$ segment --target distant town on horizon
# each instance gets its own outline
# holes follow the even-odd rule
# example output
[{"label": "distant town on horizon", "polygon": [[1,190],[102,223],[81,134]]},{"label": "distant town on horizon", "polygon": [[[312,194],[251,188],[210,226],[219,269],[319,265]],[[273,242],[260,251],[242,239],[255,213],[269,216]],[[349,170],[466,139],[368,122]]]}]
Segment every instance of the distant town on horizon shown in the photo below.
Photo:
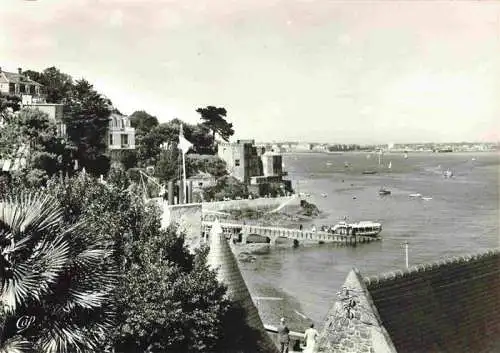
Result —
[{"label": "distant town on horizon", "polygon": [[493,151],[498,150],[500,142],[458,142],[436,143],[431,142],[423,143],[397,143],[375,144],[357,144],[335,143],[306,142],[290,141],[279,142],[277,141],[272,141],[270,142],[256,142],[256,145],[264,145],[277,152],[323,152],[354,151],[369,151],[400,152],[470,152]]}]

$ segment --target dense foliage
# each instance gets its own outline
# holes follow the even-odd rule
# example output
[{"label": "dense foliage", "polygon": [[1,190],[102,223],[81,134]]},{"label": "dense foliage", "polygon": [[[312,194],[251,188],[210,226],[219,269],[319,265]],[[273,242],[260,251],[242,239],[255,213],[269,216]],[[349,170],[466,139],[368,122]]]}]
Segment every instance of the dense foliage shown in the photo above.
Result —
[{"label": "dense foliage", "polygon": [[225,199],[248,198],[250,194],[247,187],[245,183],[241,182],[235,178],[231,176],[226,176],[219,178],[214,186],[206,188],[204,191],[204,199],[214,201],[220,201]]},{"label": "dense foliage", "polygon": [[98,348],[103,339],[108,336],[114,324],[115,310],[111,300],[117,277],[115,264],[110,258],[111,250],[106,249],[102,241],[87,231],[88,220],[80,218],[70,225],[62,222],[64,209],[60,208],[57,201],[45,193],[31,193],[26,194],[17,192],[14,196],[6,196],[0,200],[0,300],[2,304],[0,340],[0,352],[35,352],[46,353],[91,352]]},{"label": "dense foliage", "polygon": [[208,173],[217,178],[219,178],[227,175],[227,167],[225,161],[217,157],[213,156],[206,157],[200,156],[193,157],[187,154],[186,159],[186,170],[188,177],[195,175],[199,172],[203,172]]},{"label": "dense foliage", "polygon": [[[20,111],[13,114],[5,120],[0,137],[0,157],[12,159],[26,157],[26,166],[18,171],[14,173],[14,177],[22,179],[22,182],[32,186],[41,186],[54,174],[71,172],[72,168],[72,150],[57,136],[55,123],[49,120],[48,115],[36,109],[25,108]],[[26,147],[23,153],[17,153],[22,146]]]},{"label": "dense foliage", "polygon": [[184,245],[184,238],[178,235],[175,227],[160,230],[160,215],[155,205],[146,205],[127,178],[125,172],[112,169],[106,185],[98,183],[92,178],[83,176],[66,180],[65,184],[49,183],[50,188],[66,211],[64,215],[66,222],[72,222],[82,216],[89,221],[85,229],[107,243],[114,249],[114,257],[120,268],[121,275],[115,296],[119,324],[111,341],[116,352],[222,352],[219,347],[234,343],[222,339],[227,317],[233,314],[230,301],[224,297],[225,288],[216,281],[215,274],[206,267],[203,251],[192,255]]}]

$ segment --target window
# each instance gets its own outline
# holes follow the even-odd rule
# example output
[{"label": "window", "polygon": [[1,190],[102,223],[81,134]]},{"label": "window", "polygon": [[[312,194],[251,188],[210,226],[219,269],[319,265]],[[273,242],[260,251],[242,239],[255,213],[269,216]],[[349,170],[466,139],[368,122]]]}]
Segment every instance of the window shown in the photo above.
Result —
[{"label": "window", "polygon": [[121,145],[123,146],[127,146],[128,144],[128,135],[126,134],[122,134],[121,137]]},{"label": "window", "polygon": [[17,86],[13,83],[9,83],[9,92],[10,94],[14,94],[15,92],[15,86]]},{"label": "window", "polygon": [[113,134],[110,134],[109,137],[109,145],[111,145],[112,147],[113,143]]},{"label": "window", "polygon": [[235,161],[235,166],[240,166],[240,161],[241,160],[237,159]]}]

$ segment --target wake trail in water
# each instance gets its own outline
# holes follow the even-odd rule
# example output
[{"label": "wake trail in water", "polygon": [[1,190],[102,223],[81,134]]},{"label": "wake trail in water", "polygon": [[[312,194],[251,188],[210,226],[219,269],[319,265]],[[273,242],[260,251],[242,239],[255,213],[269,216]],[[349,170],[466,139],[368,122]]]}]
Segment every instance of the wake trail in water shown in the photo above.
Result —
[{"label": "wake trail in water", "polygon": [[280,211],[281,210],[297,198],[298,196],[294,195],[296,196],[294,196],[288,200],[284,202],[276,208],[268,212],[269,213],[275,213]]}]

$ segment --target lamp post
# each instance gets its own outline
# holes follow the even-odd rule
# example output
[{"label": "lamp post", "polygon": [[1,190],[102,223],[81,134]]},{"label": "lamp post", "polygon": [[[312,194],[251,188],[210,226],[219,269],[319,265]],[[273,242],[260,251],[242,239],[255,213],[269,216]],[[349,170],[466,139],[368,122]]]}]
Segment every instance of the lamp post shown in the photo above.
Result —
[{"label": "lamp post", "polygon": [[408,241],[406,241],[403,243],[405,250],[405,261],[406,267],[408,270],[409,266],[409,245]]}]

